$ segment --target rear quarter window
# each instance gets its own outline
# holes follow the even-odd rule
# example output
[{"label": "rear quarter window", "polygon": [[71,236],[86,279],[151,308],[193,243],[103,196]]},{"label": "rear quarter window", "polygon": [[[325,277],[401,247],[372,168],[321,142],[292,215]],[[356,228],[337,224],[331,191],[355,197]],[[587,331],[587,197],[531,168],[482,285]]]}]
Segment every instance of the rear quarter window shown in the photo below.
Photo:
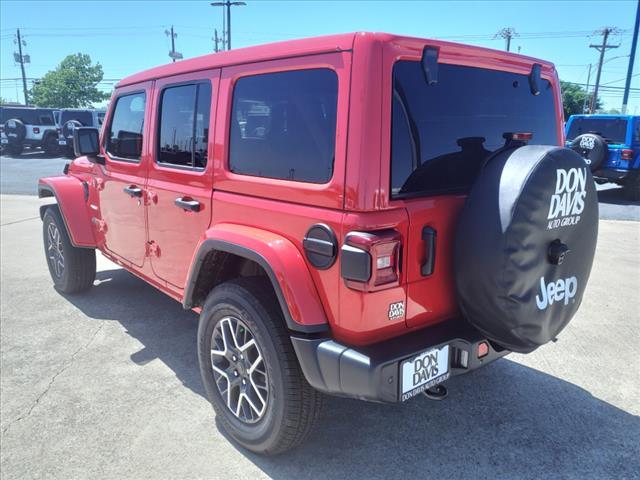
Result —
[{"label": "rear quarter window", "polygon": [[229,167],[232,172],[240,174],[313,183],[326,183],[332,178],[335,146],[338,81],[336,73],[329,69],[310,69],[257,75],[239,78],[234,87],[230,131],[229,154]]}]

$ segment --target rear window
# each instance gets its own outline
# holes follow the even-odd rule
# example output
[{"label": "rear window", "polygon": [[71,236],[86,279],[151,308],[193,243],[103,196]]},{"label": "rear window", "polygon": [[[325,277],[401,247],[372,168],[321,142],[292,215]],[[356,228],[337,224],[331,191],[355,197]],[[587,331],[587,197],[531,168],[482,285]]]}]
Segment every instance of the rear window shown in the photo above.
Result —
[{"label": "rear window", "polygon": [[314,183],[327,183],[332,176],[335,146],[338,81],[334,71],[327,69],[304,70],[264,74],[240,78],[236,83],[233,96],[229,154],[229,167],[233,173]]},{"label": "rear window", "polygon": [[3,124],[8,120],[13,119],[19,119],[23,124],[28,125],[42,126],[55,125],[53,115],[53,111],[44,109],[10,108],[2,107],[4,108],[0,108],[0,123]]},{"label": "rear window", "polygon": [[600,118],[576,117],[572,119],[567,136],[567,140],[573,140],[578,136],[587,133],[595,133],[603,137],[609,143],[626,143],[626,134],[628,122],[627,118]]},{"label": "rear window", "polygon": [[391,158],[391,191],[394,198],[409,196],[436,194],[454,191],[468,191],[488,156],[505,145],[504,134],[510,132],[529,132],[533,134],[532,144],[558,145],[558,134],[553,91],[550,82],[542,79],[541,92],[536,96],[531,94],[527,76],[508,72],[445,64],[440,64],[437,85],[427,85],[420,62],[400,61],[395,64],[393,72],[392,139]]},{"label": "rear window", "polygon": [[93,116],[92,112],[88,111],[62,111],[61,116],[61,125],[71,120],[75,120],[80,122],[84,126],[98,126],[93,124]]}]

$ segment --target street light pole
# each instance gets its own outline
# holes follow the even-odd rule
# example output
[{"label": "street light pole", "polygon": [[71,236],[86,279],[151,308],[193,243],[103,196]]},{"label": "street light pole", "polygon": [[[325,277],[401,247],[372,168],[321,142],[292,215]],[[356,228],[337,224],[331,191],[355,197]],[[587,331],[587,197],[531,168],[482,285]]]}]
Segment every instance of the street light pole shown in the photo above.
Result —
[{"label": "street light pole", "polygon": [[242,1],[233,1],[227,0],[220,2],[213,2],[209,4],[212,6],[221,6],[226,8],[226,28],[227,40],[226,38],[227,49],[230,50],[231,48],[231,6],[243,6],[247,4]]}]

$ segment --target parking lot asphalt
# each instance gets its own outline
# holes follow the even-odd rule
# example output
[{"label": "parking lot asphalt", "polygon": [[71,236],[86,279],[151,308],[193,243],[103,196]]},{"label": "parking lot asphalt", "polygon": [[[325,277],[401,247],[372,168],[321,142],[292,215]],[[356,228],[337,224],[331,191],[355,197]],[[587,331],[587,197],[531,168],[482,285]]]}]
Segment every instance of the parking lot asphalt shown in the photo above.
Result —
[{"label": "parking lot asphalt", "polygon": [[200,381],[196,353],[197,316],[139,279],[99,256],[96,286],[84,295],[62,295],[53,289],[46,266],[37,211],[43,201],[28,195],[1,195],[0,200],[1,309],[0,330],[0,473],[3,480],[26,478],[116,478],[120,479],[231,478],[471,478],[638,478],[640,470],[640,293],[640,222],[601,220],[597,253],[586,296],[579,312],[557,341],[527,355],[514,354],[472,374],[450,380],[448,399],[437,403],[422,396],[400,405],[382,405],[329,397],[318,428],[306,445],[276,458],[261,458],[229,442],[216,422]]}]

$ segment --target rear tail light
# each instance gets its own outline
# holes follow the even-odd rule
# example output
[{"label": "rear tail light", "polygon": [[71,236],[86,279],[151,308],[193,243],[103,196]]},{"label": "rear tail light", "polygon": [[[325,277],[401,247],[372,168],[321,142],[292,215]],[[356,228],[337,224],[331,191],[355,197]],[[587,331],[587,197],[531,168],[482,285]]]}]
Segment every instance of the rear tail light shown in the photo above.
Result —
[{"label": "rear tail light", "polygon": [[38,134],[40,133],[40,129],[38,127],[34,127],[33,130],[34,134]]},{"label": "rear tail light", "polygon": [[62,133],[62,129],[60,128],[58,128],[56,129],[58,134],[61,134]]},{"label": "rear tail light", "polygon": [[341,274],[349,288],[364,291],[374,291],[399,285],[401,245],[401,238],[400,233],[394,230],[383,230],[374,232],[351,232],[346,236],[344,245],[341,250]]},{"label": "rear tail light", "polygon": [[633,150],[631,149],[622,149],[621,152],[621,159],[624,160],[632,160],[633,158]]}]

